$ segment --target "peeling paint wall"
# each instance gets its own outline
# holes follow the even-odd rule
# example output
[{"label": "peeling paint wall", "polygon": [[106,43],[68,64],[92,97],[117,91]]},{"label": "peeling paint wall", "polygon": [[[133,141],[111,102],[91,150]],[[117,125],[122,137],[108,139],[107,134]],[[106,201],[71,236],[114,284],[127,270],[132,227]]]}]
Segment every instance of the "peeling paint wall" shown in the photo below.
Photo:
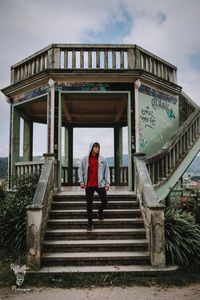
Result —
[{"label": "peeling paint wall", "polygon": [[179,127],[179,116],[178,97],[170,95],[150,87],[143,85],[141,85],[139,89],[138,98],[138,110],[139,124],[138,122],[139,130],[139,151],[145,153],[148,157],[160,151],[164,144],[169,141]]}]

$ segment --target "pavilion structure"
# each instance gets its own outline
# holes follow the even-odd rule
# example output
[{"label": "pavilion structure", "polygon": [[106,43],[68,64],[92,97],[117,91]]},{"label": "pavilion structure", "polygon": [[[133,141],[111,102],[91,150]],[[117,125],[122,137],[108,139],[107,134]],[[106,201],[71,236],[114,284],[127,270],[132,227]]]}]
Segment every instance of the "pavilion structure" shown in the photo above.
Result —
[{"label": "pavilion structure", "polygon": [[[200,118],[199,107],[183,91],[177,83],[177,67],[136,45],[58,44],[53,44],[28,57],[11,67],[11,84],[2,90],[10,107],[9,178],[27,173],[34,173],[43,170],[41,175],[46,181],[49,188],[42,192],[43,198],[33,200],[40,206],[49,206],[45,202],[51,185],[54,192],[62,191],[62,185],[74,186],[78,184],[77,166],[73,166],[73,136],[74,128],[108,128],[114,128],[114,166],[110,168],[111,172],[111,182],[113,186],[127,186],[127,190],[136,193],[145,222],[148,240],[150,241],[151,265],[165,265],[165,258],[163,242],[164,202],[200,149]],[[45,159],[37,161],[33,159],[33,131],[34,123],[46,124],[47,130],[46,150]],[[123,166],[122,159],[123,126],[128,128],[128,166]],[[37,235],[42,233],[41,229],[44,224],[44,217],[42,212]],[[20,160],[20,139],[23,139],[23,161]],[[40,258],[41,250],[36,242],[36,258]],[[23,137],[20,136],[20,127],[23,122]],[[39,222],[32,217],[29,225]],[[161,230],[161,240],[154,230]],[[64,156],[61,149],[64,142]],[[155,228],[158,220],[159,229]],[[32,241],[36,233],[32,233]],[[50,164],[53,159],[54,163]]]}]

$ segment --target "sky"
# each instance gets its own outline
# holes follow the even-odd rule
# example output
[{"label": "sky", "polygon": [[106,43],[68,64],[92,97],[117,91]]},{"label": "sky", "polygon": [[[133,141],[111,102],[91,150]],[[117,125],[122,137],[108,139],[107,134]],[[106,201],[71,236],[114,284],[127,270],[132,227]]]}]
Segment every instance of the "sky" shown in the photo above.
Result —
[{"label": "sky", "polygon": [[[183,87],[183,91],[188,94],[193,101],[200,105],[199,87],[200,77],[200,20],[199,16],[200,8],[200,0],[194,0],[89,0],[0,0],[0,89],[10,85],[10,66],[52,43],[97,43],[136,44],[178,67],[178,84]],[[88,143],[97,137],[102,144],[103,154],[108,157],[113,155],[113,135],[112,130],[100,130],[94,129],[84,134],[82,130],[76,130],[74,140],[74,157],[80,157],[87,151]],[[8,156],[9,138],[9,106],[4,96],[0,91],[0,157]],[[34,155],[39,155],[46,151],[45,139],[46,130],[45,126],[34,126]],[[126,141],[126,131],[124,135]],[[126,144],[124,149],[126,153]]]}]

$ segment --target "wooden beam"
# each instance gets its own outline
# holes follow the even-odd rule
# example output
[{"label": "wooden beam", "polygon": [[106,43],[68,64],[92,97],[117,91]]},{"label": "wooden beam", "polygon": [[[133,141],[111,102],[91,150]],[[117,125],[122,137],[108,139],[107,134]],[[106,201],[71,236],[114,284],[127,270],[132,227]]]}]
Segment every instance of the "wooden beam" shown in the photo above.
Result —
[{"label": "wooden beam", "polygon": [[33,121],[33,119],[31,115],[26,111],[24,110],[26,109],[20,108],[19,113],[20,117],[27,121]]},{"label": "wooden beam", "polygon": [[101,114],[103,113],[99,114],[98,112],[92,112],[90,113],[82,113],[84,114],[76,113],[71,113],[71,115],[69,116],[74,117],[85,117],[83,118],[93,117],[94,119],[99,118],[107,118],[105,117],[113,118],[115,117],[115,113],[107,113]]},{"label": "wooden beam", "polygon": [[124,109],[126,105],[126,100],[124,99],[119,102],[117,104],[118,111],[116,116],[114,122],[118,122],[120,119],[123,113]]},{"label": "wooden beam", "polygon": [[68,108],[66,103],[64,101],[62,107],[64,114],[64,115],[67,121],[70,123],[72,122],[72,119]]}]

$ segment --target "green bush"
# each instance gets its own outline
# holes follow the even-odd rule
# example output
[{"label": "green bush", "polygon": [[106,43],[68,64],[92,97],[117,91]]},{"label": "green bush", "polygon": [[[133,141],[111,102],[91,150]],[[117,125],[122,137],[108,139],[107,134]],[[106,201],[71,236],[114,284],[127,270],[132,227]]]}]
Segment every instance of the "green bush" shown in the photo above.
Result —
[{"label": "green bush", "polygon": [[195,218],[189,213],[176,208],[167,207],[165,211],[165,231],[166,251],[167,259],[168,263],[177,264],[180,266],[192,264],[200,264],[200,226],[195,223]]},{"label": "green bush", "polygon": [[0,254],[2,258],[6,256],[17,257],[24,254],[26,249],[26,209],[27,205],[31,203],[34,195],[39,177],[39,175],[25,175],[17,179],[16,177],[13,181],[14,187],[14,192],[6,192],[2,191],[2,195],[0,205],[0,246],[1,252]]}]

